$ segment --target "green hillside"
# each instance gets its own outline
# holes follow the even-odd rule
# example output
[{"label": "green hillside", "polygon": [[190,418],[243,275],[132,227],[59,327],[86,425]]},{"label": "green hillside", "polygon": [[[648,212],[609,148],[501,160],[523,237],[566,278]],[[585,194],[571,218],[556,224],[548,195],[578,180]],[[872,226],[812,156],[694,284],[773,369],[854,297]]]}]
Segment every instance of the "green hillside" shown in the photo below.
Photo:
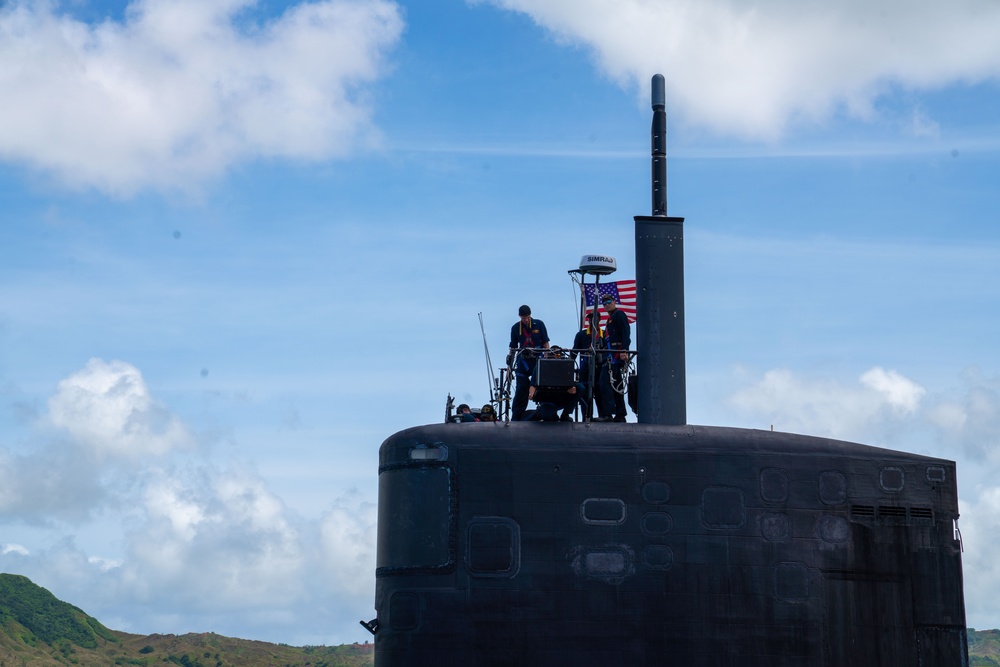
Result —
[{"label": "green hillside", "polygon": [[969,642],[970,665],[974,667],[1000,667],[1000,630],[995,629],[979,631],[969,628]]},{"label": "green hillside", "polygon": [[0,667],[62,667],[68,665],[83,667],[127,666],[198,667],[366,667],[373,664],[373,646],[368,644],[327,647],[295,647],[225,637],[211,633],[179,635],[134,635],[110,630],[78,608],[59,600],[47,590],[18,575],[0,573]]},{"label": "green hillside", "polygon": [[26,577],[0,573],[0,621],[7,635],[33,647],[40,642],[50,644],[65,641],[84,648],[96,648],[100,640],[115,642],[115,636],[96,620],[77,608],[59,600],[47,590],[34,584]]}]

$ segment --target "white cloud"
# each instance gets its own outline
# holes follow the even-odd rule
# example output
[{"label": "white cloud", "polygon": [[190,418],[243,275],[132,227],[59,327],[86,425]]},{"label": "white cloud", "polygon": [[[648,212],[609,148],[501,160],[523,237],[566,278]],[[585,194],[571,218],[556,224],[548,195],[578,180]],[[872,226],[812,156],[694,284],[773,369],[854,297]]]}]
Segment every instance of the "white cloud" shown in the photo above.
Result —
[{"label": "white cloud", "polygon": [[48,402],[48,411],[35,416],[35,432],[21,452],[0,448],[0,515],[35,524],[45,524],[55,521],[81,522],[91,518],[95,510],[123,500],[135,478],[135,472],[148,465],[150,460],[172,452],[189,450],[194,445],[194,438],[178,417],[153,397],[139,370],[132,365],[119,361],[107,362],[94,358],[84,368],[60,381]]},{"label": "white cloud", "polygon": [[219,469],[205,463],[174,468],[149,468],[141,473],[126,517],[122,556],[89,555],[70,538],[59,539],[54,546],[32,552],[17,543],[0,546],[0,570],[24,574],[114,628],[136,633],[213,631],[234,636],[302,644],[358,640],[357,620],[370,617],[373,598],[376,507],[352,492],[340,498],[317,519],[303,520],[288,508],[256,473],[238,464]]},{"label": "white cloud", "polygon": [[880,393],[889,406],[898,413],[905,414],[914,412],[917,408],[921,399],[926,392],[924,388],[893,370],[886,371],[880,367],[875,367],[864,373],[860,378],[862,384]]},{"label": "white cloud", "polygon": [[377,513],[376,505],[359,501],[356,497],[341,497],[320,522],[321,547],[321,559],[327,576],[340,590],[357,599],[374,599],[374,583]]},{"label": "white cloud", "polygon": [[123,562],[119,559],[111,559],[98,556],[91,556],[87,558],[88,563],[97,567],[104,572],[120,567]]},{"label": "white cloud", "polygon": [[1000,562],[995,556],[997,549],[997,536],[1000,532],[1000,487],[987,487],[977,490],[977,496],[971,501],[964,497],[960,499],[961,518],[959,522],[963,540],[963,571],[965,582],[966,609],[970,624],[975,627],[997,627],[998,619],[996,600],[1000,594]]},{"label": "white cloud", "polygon": [[195,537],[198,525],[205,521],[206,517],[202,507],[193,499],[186,497],[177,480],[169,478],[154,481],[147,487],[144,498],[147,516],[154,520],[163,518],[168,533],[177,539],[188,541]]},{"label": "white cloud", "polygon": [[55,440],[28,454],[16,454],[0,449],[0,518],[11,518],[30,524],[47,524],[53,521],[81,522],[89,518],[94,509],[107,502],[110,496],[100,481],[100,472],[91,458],[83,455],[63,441]]},{"label": "white cloud", "polygon": [[[646,100],[650,75],[661,71],[667,80],[668,112],[723,133],[756,138],[775,138],[791,121],[801,119],[821,120],[840,109],[857,118],[872,118],[878,96],[892,87],[931,89],[954,83],[976,82],[1000,77],[1000,5],[990,0],[961,0],[949,3],[873,3],[864,1],[770,0],[749,3],[731,0],[489,0],[495,5],[524,13],[565,41],[591,47],[601,70],[622,83],[637,86]],[[921,128],[932,127],[933,120],[920,118]]]},{"label": "white cloud", "polygon": [[928,116],[923,109],[916,108],[912,110],[911,116],[908,121],[903,125],[903,129],[908,133],[915,137],[923,137],[938,138],[940,135],[940,124]]},{"label": "white cloud", "polygon": [[30,551],[22,545],[18,544],[2,544],[0,547],[0,555],[4,555],[13,553],[25,556],[30,555]]},{"label": "white cloud", "polygon": [[946,446],[958,449],[974,460],[1000,463],[1000,377],[985,376],[978,368],[969,368],[962,375],[960,388],[951,395],[939,399],[928,413],[927,420],[937,431],[938,439]]},{"label": "white cloud", "polygon": [[106,362],[95,358],[89,361],[85,368],[58,383],[56,393],[49,399],[49,418],[53,425],[66,430],[77,444],[100,457],[121,457],[134,459],[165,454],[172,449],[189,445],[192,439],[181,421],[153,398],[139,370],[132,365],[119,361]]},{"label": "white cloud", "polygon": [[[978,368],[967,369],[961,374],[959,387],[929,393],[923,386],[896,371],[875,367],[861,374],[856,385],[832,379],[811,377],[785,369],[772,369],[758,376],[741,376],[737,380],[741,386],[730,394],[726,404],[740,420],[758,427],[773,424],[777,430],[814,434],[887,446],[901,446],[911,451],[916,445],[924,451],[935,450],[936,455],[955,457],[961,454],[975,461],[1000,465],[1000,377],[985,376]],[[984,472],[967,468],[965,475]]]},{"label": "white cloud", "polygon": [[239,466],[218,470],[204,465],[189,469],[148,471],[139,517],[128,537],[129,554],[122,564],[122,580],[134,590],[138,599],[155,600],[163,609],[187,607],[203,612],[255,607],[281,608],[300,595],[304,584],[301,571],[306,561],[301,534],[283,503],[269,491],[261,477]]},{"label": "white cloud", "polygon": [[[369,615],[373,601],[376,508],[353,491],[322,510],[322,500],[314,519],[297,516],[250,465],[234,462],[222,465],[211,460],[212,450],[186,447],[193,439],[179,418],[155,398],[137,368],[125,362],[93,359],[84,368],[59,382],[23,452],[0,447],[0,526],[17,525],[29,535],[45,535],[43,547],[16,538],[0,545],[0,570],[24,574],[117,629],[138,632],[213,631],[276,641],[325,644],[340,636],[345,642],[362,636],[355,621]],[[80,546],[67,529],[70,521],[89,547]]]},{"label": "white cloud", "polygon": [[861,439],[874,433],[881,438],[893,430],[905,426],[901,420],[915,412],[925,391],[921,386],[895,371],[875,367],[861,375],[857,385],[847,385],[831,379],[814,379],[799,376],[787,369],[774,369],[766,372],[758,379],[729,396],[728,403],[737,413],[758,423],[762,420],[782,431],[814,434],[843,439]]},{"label": "white cloud", "polygon": [[261,25],[241,26],[240,21],[255,0],[133,0],[122,20],[89,25],[59,12],[54,3],[17,1],[0,5],[0,95],[8,102],[0,106],[0,160],[21,162],[54,174],[65,183],[126,195],[143,188],[186,188],[243,160],[263,157],[320,160],[344,154],[375,138],[364,93],[384,72],[386,54],[399,38],[403,26],[398,6],[387,0],[327,0],[291,5],[281,16]]}]

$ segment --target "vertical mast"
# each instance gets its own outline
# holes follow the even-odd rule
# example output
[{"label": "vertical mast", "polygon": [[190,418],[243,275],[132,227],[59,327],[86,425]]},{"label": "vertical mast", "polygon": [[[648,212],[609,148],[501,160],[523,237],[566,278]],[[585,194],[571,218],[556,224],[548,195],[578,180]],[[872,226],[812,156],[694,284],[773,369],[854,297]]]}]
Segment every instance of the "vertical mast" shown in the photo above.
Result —
[{"label": "vertical mast", "polygon": [[635,226],[637,303],[638,383],[639,422],[649,424],[686,425],[685,327],[684,320],[683,218],[667,217],[666,186],[666,122],[664,77],[658,73],[652,80],[651,178],[652,200],[652,216],[634,216]]},{"label": "vertical mast", "polygon": [[652,216],[663,217],[667,215],[667,193],[666,134],[665,91],[664,77],[660,74],[656,74],[652,79],[652,88],[651,103],[653,114],[651,133],[651,144]]}]

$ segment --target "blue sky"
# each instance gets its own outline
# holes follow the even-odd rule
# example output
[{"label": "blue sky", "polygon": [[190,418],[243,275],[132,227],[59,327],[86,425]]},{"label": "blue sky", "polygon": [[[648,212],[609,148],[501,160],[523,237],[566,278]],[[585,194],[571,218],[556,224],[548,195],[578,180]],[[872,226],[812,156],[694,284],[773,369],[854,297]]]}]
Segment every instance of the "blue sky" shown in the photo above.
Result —
[{"label": "blue sky", "polygon": [[617,256],[620,278],[633,277],[632,215],[649,214],[649,76],[660,71],[667,77],[669,213],[685,217],[689,422],[818,434],[949,458],[958,461],[969,624],[976,628],[1000,627],[998,436],[1000,432],[1000,192],[1000,7],[984,0],[921,8],[797,2],[502,1],[253,3],[246,0],[75,1],[0,4],[0,284],[0,570],[24,574],[117,629],[138,633],[203,631],[294,644],[365,640],[356,620],[372,617],[377,450],[382,440],[403,427],[439,420],[447,393],[479,405],[488,398],[478,313],[482,311],[493,359],[499,362],[518,305],[529,302],[557,343],[569,344],[575,331],[575,297],[567,272],[590,251]]}]

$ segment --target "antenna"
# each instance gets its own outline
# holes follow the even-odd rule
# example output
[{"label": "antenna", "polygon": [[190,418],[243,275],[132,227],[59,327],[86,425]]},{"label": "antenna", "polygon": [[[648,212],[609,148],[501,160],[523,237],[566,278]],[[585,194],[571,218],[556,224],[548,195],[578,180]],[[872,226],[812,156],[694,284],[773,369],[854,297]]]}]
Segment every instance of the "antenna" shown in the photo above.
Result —
[{"label": "antenna", "polygon": [[652,88],[651,101],[653,116],[651,132],[652,182],[652,216],[667,216],[667,183],[666,140],[665,83],[663,75],[657,74],[652,77]]},{"label": "antenna", "polygon": [[478,315],[483,339],[488,375],[488,383],[490,395],[490,400],[491,404],[496,402],[496,398],[493,387],[497,382],[492,372],[492,365],[485,332],[483,316],[482,312],[479,312]]}]

